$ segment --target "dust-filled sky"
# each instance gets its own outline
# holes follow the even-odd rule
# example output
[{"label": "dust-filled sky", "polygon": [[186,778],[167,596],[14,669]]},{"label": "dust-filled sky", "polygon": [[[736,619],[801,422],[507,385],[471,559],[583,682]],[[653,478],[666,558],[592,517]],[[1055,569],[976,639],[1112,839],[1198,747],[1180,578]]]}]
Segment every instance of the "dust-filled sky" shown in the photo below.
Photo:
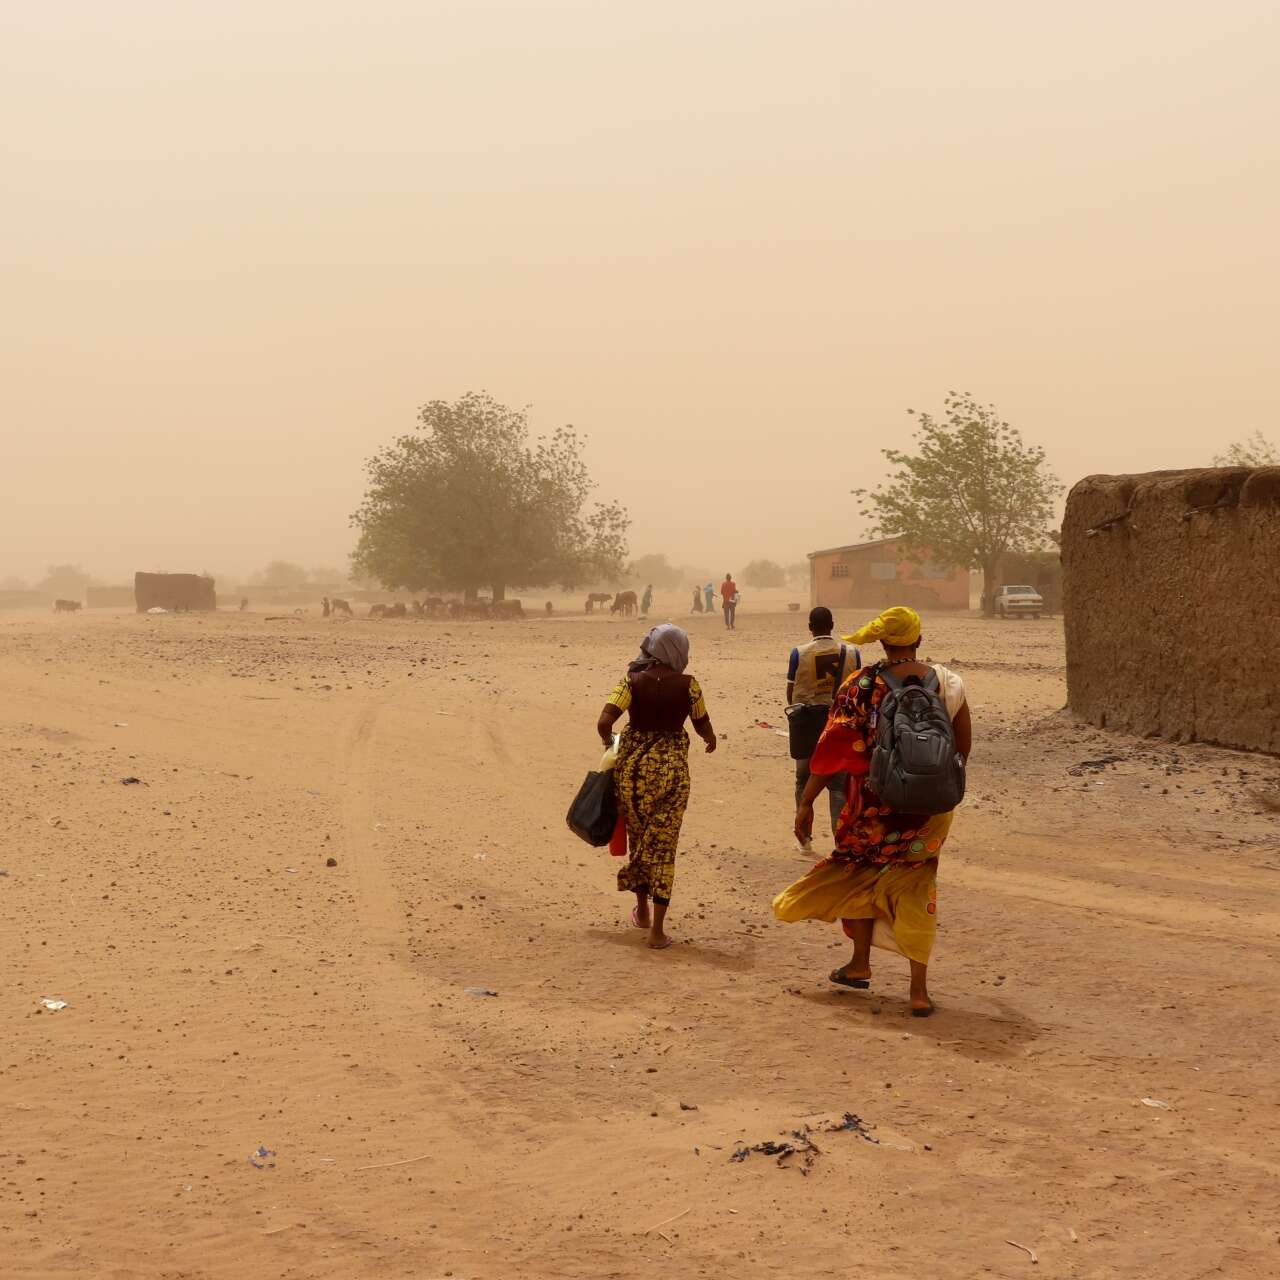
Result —
[{"label": "dust-filled sky", "polygon": [[879,448],[908,441],[906,407],[936,407],[949,387],[972,389],[1048,450],[1060,476],[1201,464],[1224,440],[1259,428],[1278,439],[1280,8],[1273,0],[866,2],[859,0],[504,0],[61,0],[5,7],[0,24],[3,501],[0,505],[0,578],[74,560],[107,581],[143,568],[213,571],[230,580],[278,556],[312,565],[345,563],[366,455],[411,425],[420,402],[480,388],[531,411],[539,429],[570,421],[590,435],[589,466],[634,515],[631,547],[722,572],[761,554],[784,561],[862,533],[850,487],[882,475]]}]

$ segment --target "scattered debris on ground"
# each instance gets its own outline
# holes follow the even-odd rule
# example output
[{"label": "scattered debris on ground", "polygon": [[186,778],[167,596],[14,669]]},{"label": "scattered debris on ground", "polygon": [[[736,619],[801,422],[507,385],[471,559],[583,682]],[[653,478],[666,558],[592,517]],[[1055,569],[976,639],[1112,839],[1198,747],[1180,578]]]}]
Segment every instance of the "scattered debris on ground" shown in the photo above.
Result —
[{"label": "scattered debris on ground", "polygon": [[[841,1122],[825,1121],[815,1128],[805,1125],[790,1132],[789,1138],[782,1141],[768,1140],[750,1146],[740,1145],[729,1157],[731,1162],[742,1163],[753,1153],[776,1157],[779,1168],[798,1167],[803,1175],[807,1174],[822,1151],[812,1140],[812,1133],[852,1132],[865,1141],[875,1145],[881,1145],[879,1140],[871,1134],[864,1121],[854,1113],[846,1112]],[[793,1157],[799,1157],[794,1166],[787,1163]]]}]

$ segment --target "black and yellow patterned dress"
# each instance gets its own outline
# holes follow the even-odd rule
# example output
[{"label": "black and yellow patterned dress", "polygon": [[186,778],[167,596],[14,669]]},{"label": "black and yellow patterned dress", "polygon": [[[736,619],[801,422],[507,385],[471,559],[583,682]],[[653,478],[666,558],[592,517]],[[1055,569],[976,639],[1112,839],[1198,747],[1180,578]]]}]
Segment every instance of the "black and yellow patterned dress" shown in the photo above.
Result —
[{"label": "black and yellow patterned dress", "polygon": [[615,687],[608,704],[629,712],[629,722],[621,737],[614,775],[619,806],[627,829],[629,858],[618,874],[619,891],[647,894],[660,904],[671,898],[679,833],[690,793],[688,759],[689,737],[684,725],[686,719],[702,720],[708,717],[702,692],[693,676],[649,669],[631,672]]}]

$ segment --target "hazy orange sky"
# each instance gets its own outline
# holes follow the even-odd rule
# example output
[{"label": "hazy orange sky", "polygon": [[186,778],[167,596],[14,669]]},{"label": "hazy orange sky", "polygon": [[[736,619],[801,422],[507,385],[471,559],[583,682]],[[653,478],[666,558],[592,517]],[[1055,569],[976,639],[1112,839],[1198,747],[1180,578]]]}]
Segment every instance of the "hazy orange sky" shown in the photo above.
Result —
[{"label": "hazy orange sky", "polygon": [[209,569],[232,579],[276,556],[314,564],[345,563],[366,455],[411,425],[420,402],[479,389],[532,410],[541,429],[571,421],[590,435],[589,461],[604,490],[631,505],[633,552],[659,551],[723,571],[759,554],[787,560],[862,532],[849,488],[882,475],[877,449],[903,440],[906,407],[936,407],[949,387],[970,388],[1048,449],[1060,477],[1202,464],[1226,440],[1259,428],[1278,439],[1280,8],[1273,0],[883,3],[741,0],[674,3],[264,0],[65,0],[3,9],[1,36],[4,501],[0,505],[0,577],[71,559],[110,581],[140,568]]}]

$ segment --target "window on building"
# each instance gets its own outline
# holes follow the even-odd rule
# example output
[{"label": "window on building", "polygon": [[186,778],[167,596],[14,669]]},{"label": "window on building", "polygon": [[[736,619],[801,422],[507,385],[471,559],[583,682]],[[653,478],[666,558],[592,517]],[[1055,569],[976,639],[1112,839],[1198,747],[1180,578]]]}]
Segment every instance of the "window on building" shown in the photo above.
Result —
[{"label": "window on building", "polygon": [[871,562],[869,567],[871,579],[889,581],[897,578],[897,565],[892,562]]},{"label": "window on building", "polygon": [[946,566],[933,562],[927,562],[920,567],[920,576],[925,579],[932,580],[941,580],[948,579],[951,575],[951,570]]},{"label": "window on building", "polygon": [[831,566],[831,577],[836,578],[846,578],[850,576],[850,571],[848,563],[833,562]]}]

